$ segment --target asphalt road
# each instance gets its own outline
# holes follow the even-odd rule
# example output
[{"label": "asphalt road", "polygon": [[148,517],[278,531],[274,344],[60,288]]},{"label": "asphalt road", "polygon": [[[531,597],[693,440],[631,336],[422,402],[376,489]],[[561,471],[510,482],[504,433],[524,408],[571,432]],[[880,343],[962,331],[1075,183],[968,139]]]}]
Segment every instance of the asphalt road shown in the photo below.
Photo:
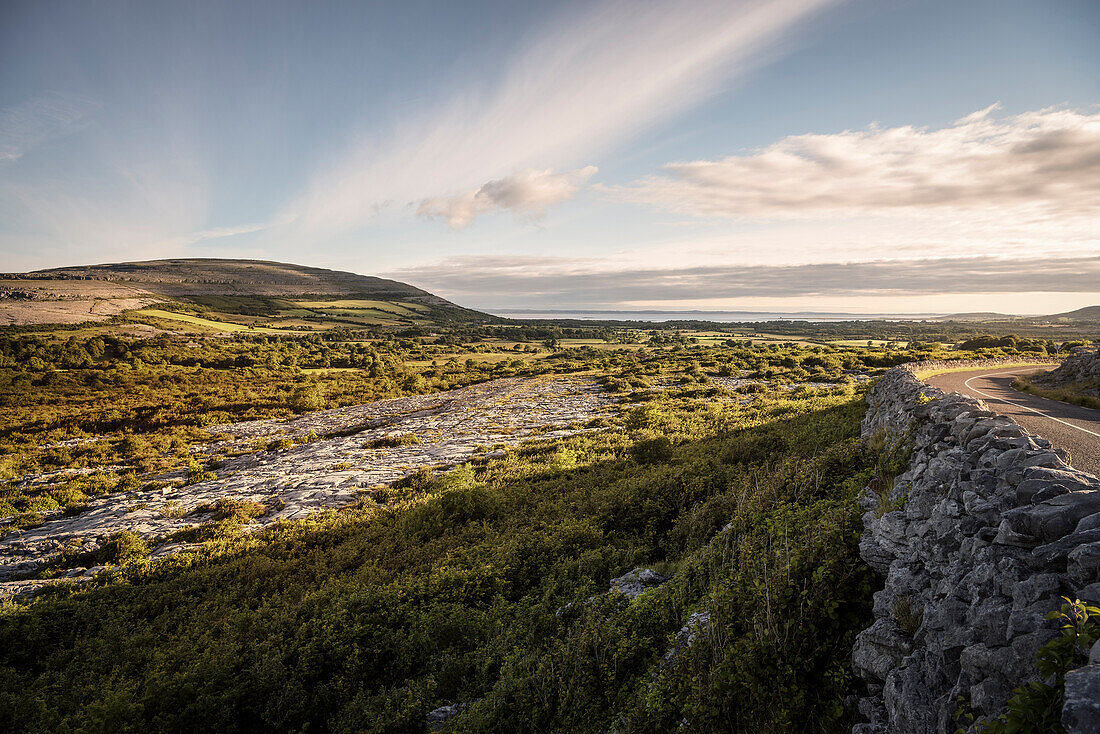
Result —
[{"label": "asphalt road", "polygon": [[988,368],[970,371],[946,373],[928,378],[924,381],[947,392],[959,392],[984,401],[993,411],[1012,418],[1027,430],[1048,439],[1057,447],[1067,449],[1073,467],[1100,476],[1100,411],[1039,397],[1012,389],[1011,384],[1015,376],[1031,374],[1053,369],[1049,366],[1027,366],[1006,369]]}]

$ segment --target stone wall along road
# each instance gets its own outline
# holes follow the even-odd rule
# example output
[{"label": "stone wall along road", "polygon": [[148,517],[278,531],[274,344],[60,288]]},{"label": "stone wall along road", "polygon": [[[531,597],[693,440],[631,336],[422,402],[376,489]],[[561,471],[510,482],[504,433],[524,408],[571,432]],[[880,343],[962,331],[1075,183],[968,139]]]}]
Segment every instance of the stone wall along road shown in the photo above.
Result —
[{"label": "stone wall along road", "polygon": [[1003,369],[988,368],[946,373],[927,378],[926,382],[947,392],[958,392],[983,401],[993,411],[1011,418],[1030,432],[1047,438],[1056,446],[1067,450],[1070,462],[1077,468],[1100,475],[1100,411],[1049,399],[1014,390],[1011,386],[1014,377],[1048,371],[1050,366],[1032,366]]},{"label": "stone wall along road", "polygon": [[[894,368],[869,390],[862,434],[901,443],[911,449],[906,469],[896,477],[880,476],[862,495],[864,532],[860,544],[860,556],[885,579],[883,588],[874,595],[874,624],[859,634],[853,652],[853,669],[866,682],[868,695],[860,700],[859,711],[869,720],[854,728],[860,734],[919,734],[967,729],[955,716],[961,708],[980,722],[1003,713],[1013,688],[1039,678],[1035,665],[1036,650],[1058,635],[1056,624],[1045,616],[1061,606],[1063,596],[1100,603],[1100,479],[1067,463],[1068,453],[982,402],[958,393],[949,393],[919,381],[911,367]],[[1100,664],[1090,664],[1068,674],[1062,721],[1070,734],[1100,731]],[[1100,663],[1100,646],[1092,650],[1093,662]]]}]

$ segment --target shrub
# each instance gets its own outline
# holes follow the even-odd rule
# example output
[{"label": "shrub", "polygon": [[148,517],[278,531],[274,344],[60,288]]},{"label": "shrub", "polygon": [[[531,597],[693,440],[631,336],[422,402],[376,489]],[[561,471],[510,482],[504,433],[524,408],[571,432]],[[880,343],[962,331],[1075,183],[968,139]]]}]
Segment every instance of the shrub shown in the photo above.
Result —
[{"label": "shrub", "polygon": [[635,443],[631,448],[631,454],[636,462],[640,464],[653,464],[670,460],[673,455],[673,444],[667,436],[660,436],[655,438],[643,440]]},{"label": "shrub", "polygon": [[148,545],[137,533],[127,530],[113,534],[106,540],[96,553],[96,558],[99,563],[104,564],[122,565],[145,557],[149,551]]},{"label": "shrub", "polygon": [[177,500],[170,500],[161,507],[160,512],[161,516],[167,518],[178,518],[184,516],[186,512],[181,502]]},{"label": "shrub", "polygon": [[205,470],[202,465],[192,458],[188,463],[187,472],[187,476],[186,483],[190,485],[205,481],[208,481],[217,478],[214,474]]},{"label": "shrub", "polygon": [[320,410],[325,406],[326,402],[323,389],[318,385],[315,384],[296,388],[290,397],[289,404],[293,409],[300,412]]},{"label": "shrub", "polygon": [[241,500],[223,497],[218,499],[213,505],[214,519],[220,521],[227,521],[233,523],[246,523],[266,513],[266,507],[258,502],[247,500]]},{"label": "shrub", "polygon": [[262,448],[261,450],[272,451],[276,451],[288,449],[294,447],[294,441],[288,437],[281,437],[279,438],[271,439],[261,444]]},{"label": "shrub", "polygon": [[435,478],[435,472],[432,468],[426,467],[422,467],[414,472],[392,483],[391,487],[398,489],[411,489],[421,491],[427,490],[432,488]]},{"label": "shrub", "polygon": [[368,441],[364,443],[363,447],[369,449],[394,448],[413,445],[420,444],[421,440],[414,434],[410,433],[399,433],[382,436]]},{"label": "shrub", "polygon": [[865,445],[873,460],[873,475],[868,486],[877,499],[875,511],[876,517],[881,517],[890,512],[902,509],[907,498],[905,495],[894,497],[895,478],[907,468],[912,449],[912,428],[905,435],[893,440],[885,431],[880,430],[865,440]]},{"label": "shrub", "polygon": [[64,516],[73,516],[78,515],[86,511],[89,507],[88,503],[80,502],[72,502],[65,505],[63,512]]},{"label": "shrub", "polygon": [[37,512],[25,512],[18,515],[7,525],[5,529],[22,529],[20,530],[32,529],[41,525],[44,523],[44,518]]}]

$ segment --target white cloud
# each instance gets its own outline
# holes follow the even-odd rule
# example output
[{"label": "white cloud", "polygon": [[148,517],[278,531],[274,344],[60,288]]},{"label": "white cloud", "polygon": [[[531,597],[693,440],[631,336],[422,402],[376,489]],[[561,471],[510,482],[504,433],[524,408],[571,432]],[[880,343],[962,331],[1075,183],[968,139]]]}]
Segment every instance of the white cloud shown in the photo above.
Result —
[{"label": "white cloud", "polygon": [[[592,161],[599,152],[624,144],[648,126],[685,110],[724,84],[774,58],[783,48],[783,42],[805,19],[840,0],[699,0],[671,3],[654,0],[607,0],[590,6],[570,5],[571,15],[549,20],[535,35],[517,40],[517,55],[501,64],[502,73],[494,83],[457,90],[451,99],[395,121],[391,135],[363,135],[335,154],[333,164],[319,170],[303,195],[287,211],[305,233],[352,229],[369,221],[385,201],[417,203],[456,191],[471,192],[484,183],[527,169],[569,170]],[[467,192],[465,209],[476,209]]]},{"label": "white cloud", "polygon": [[907,126],[787,137],[763,149],[719,159],[669,164],[662,175],[648,177],[630,186],[606,188],[616,197],[698,216],[761,219],[791,219],[837,215],[927,214],[931,210],[954,212],[961,222],[975,223],[975,216],[1001,217],[1007,209],[1036,221],[1084,217],[1093,223],[1100,210],[1100,112],[1045,109],[997,119],[994,106],[962,118],[950,126],[936,130]]},{"label": "white cloud", "polygon": [[480,187],[454,196],[428,198],[421,201],[417,210],[417,214],[430,218],[443,217],[452,228],[459,229],[469,226],[477,215],[496,210],[509,210],[519,215],[534,219],[542,219],[548,206],[569,200],[598,170],[594,165],[557,174],[549,170],[528,169],[513,175],[486,183]]}]

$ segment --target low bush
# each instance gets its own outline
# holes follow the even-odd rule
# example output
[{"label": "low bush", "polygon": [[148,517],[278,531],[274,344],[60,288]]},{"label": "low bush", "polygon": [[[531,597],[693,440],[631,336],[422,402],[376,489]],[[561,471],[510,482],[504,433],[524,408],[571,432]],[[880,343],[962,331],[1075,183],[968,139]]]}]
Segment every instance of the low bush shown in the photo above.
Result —
[{"label": "low bush", "polygon": [[399,433],[379,437],[368,441],[363,444],[363,447],[369,449],[394,448],[420,444],[421,440],[414,434],[410,433]]},{"label": "low bush", "polygon": [[132,531],[121,531],[110,536],[100,547],[96,554],[96,560],[102,565],[120,565],[144,558],[149,553],[149,548],[145,541],[136,533]]},{"label": "low bush", "polygon": [[[875,457],[857,438],[862,405],[858,397],[820,395],[790,400],[778,419],[767,405],[740,407],[658,396],[632,430],[609,430],[522,445],[500,460],[436,474],[422,469],[386,491],[401,500],[376,509],[373,504],[235,535],[226,529],[261,508],[222,500],[209,507],[222,521],[179,534],[174,540],[214,539],[207,552],[124,568],[122,580],[0,608],[0,729],[8,731],[423,731],[427,711],[452,701],[472,704],[453,724],[454,731],[585,732],[842,730],[849,725],[841,702],[856,689],[850,669],[851,640],[870,620],[871,575],[858,558],[860,514],[855,495],[871,476]],[[658,567],[672,579],[635,600],[607,593],[609,579],[639,566]],[[662,661],[687,617],[695,610],[710,612],[711,622],[691,646]],[[633,446],[666,435],[669,460],[638,464]],[[142,557],[139,537],[114,538],[112,561]],[[752,446],[733,462],[725,460],[736,446]]]}]

